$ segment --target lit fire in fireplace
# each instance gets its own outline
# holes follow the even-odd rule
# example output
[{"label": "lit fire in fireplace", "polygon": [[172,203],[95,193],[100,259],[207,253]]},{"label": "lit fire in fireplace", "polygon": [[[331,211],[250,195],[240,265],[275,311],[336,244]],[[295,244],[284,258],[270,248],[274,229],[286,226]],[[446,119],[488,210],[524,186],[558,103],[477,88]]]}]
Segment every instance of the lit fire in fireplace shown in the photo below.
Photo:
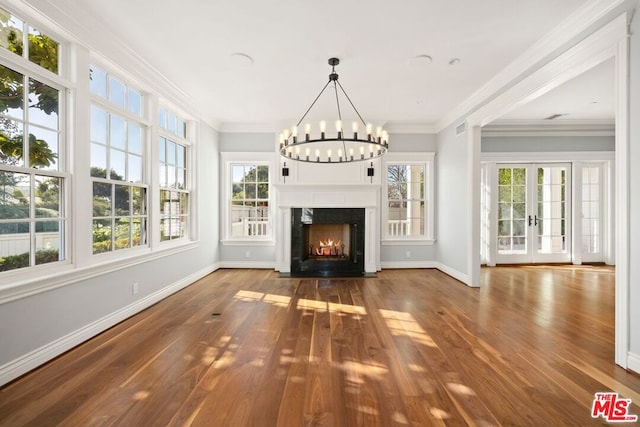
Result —
[{"label": "lit fire in fireplace", "polygon": [[339,240],[335,241],[332,239],[327,239],[319,242],[319,246],[316,250],[316,255],[323,256],[337,255],[340,253],[339,251],[342,242]]}]

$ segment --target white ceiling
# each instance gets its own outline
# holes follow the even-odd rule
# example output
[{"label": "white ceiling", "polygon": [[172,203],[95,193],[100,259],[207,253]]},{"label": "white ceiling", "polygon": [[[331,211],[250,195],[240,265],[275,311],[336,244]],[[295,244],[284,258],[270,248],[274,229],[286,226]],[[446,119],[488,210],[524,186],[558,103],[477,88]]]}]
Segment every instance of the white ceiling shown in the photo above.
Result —
[{"label": "white ceiling", "polygon": [[[372,0],[365,2],[353,0],[282,0],[269,2],[262,0],[183,0],[179,2],[152,0],[84,0],[60,0],[60,7],[83,8],[115,33],[149,63],[189,95],[204,118],[228,124],[238,123],[279,125],[299,118],[326,82],[330,69],[326,60],[334,55],[342,60],[337,69],[341,82],[364,119],[399,124],[431,124],[442,118],[475,92],[538,40],[586,2],[582,0]],[[509,118],[542,118],[554,113],[576,112],[572,106],[561,101],[578,95],[585,99],[605,99],[606,91],[589,94],[568,84],[551,103],[540,102],[510,114]],[[311,114],[331,119],[335,117],[334,99],[329,98]],[[612,72],[605,63],[592,79],[584,77],[589,88],[603,82]],[[588,110],[594,116],[609,113],[602,102]],[[233,58],[234,53],[243,53],[254,59],[250,66]],[[434,59],[429,64],[411,59],[419,55],[429,55]],[[458,65],[448,65],[451,58],[460,58]],[[343,102],[343,113],[348,116],[349,107]]]}]

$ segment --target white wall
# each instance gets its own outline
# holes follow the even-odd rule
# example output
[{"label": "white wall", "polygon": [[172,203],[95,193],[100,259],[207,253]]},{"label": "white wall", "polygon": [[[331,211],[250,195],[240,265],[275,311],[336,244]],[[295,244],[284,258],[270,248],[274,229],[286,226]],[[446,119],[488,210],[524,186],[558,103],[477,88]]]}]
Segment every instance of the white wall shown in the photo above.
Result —
[{"label": "white wall", "polygon": [[[197,218],[200,239],[196,247],[182,252],[75,282],[52,290],[2,304],[0,308],[0,384],[47,360],[144,308],[158,295],[165,296],[205,273],[214,269],[218,258],[218,245],[219,237],[217,224],[219,220],[218,189],[203,183],[217,182],[218,170],[218,149],[217,132],[201,122],[199,130],[200,138],[198,145],[198,185],[196,189],[199,207]],[[139,283],[139,292],[136,296],[132,294],[132,285],[135,281]]]},{"label": "white wall", "polygon": [[467,258],[470,237],[468,233],[468,216],[469,202],[467,195],[468,169],[467,164],[469,153],[466,132],[458,136],[455,135],[455,126],[449,126],[437,135],[438,149],[436,159],[436,185],[437,215],[436,228],[437,250],[437,260],[442,266],[444,271],[459,279],[463,279],[469,274]]},{"label": "white wall", "polygon": [[640,224],[638,220],[640,216],[640,164],[640,16],[640,0],[636,7],[635,17],[632,23],[630,45],[630,125],[630,180],[629,184],[630,194],[630,223],[629,227],[630,233],[630,299],[629,303],[630,313],[630,350],[629,367],[635,371],[640,373],[640,261]]}]

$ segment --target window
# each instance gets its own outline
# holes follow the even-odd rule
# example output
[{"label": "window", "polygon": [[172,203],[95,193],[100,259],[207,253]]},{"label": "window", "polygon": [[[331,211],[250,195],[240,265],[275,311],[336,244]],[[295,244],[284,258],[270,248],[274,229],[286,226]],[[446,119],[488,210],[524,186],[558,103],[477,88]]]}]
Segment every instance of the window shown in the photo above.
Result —
[{"label": "window", "polygon": [[269,201],[270,193],[270,168],[268,164],[233,162],[229,166],[231,175],[228,225],[229,225],[228,238],[233,239],[252,239],[263,240],[271,236]]},{"label": "window", "polygon": [[432,164],[433,154],[427,153],[390,153],[385,157],[386,179],[386,204],[383,214],[383,235],[386,240],[432,240],[433,231],[433,208],[430,198],[432,191]]},{"label": "window", "polygon": [[186,129],[185,120],[179,118],[174,114],[163,108],[159,108],[159,117],[160,134],[159,141],[159,175],[160,197],[160,241],[172,240],[188,236],[190,195],[188,187],[188,158],[189,143],[186,139]]},{"label": "window", "polygon": [[59,74],[59,65],[60,43],[39,31],[24,21],[5,10],[0,7],[0,47],[28,60],[53,73]]},{"label": "window", "polygon": [[25,22],[0,8],[0,46],[16,54],[15,62],[30,61],[43,68],[43,75],[30,75],[15,71],[10,64],[0,64],[0,272],[35,266],[64,260],[67,222],[63,200],[68,180],[64,158],[64,146],[62,142],[59,116],[61,112],[63,90],[48,81],[45,70],[57,73],[58,67],[59,43],[34,29]]},{"label": "window", "polygon": [[145,158],[145,142],[146,127],[142,119],[142,98],[139,92],[128,87],[115,77],[92,65],[90,71],[92,100],[90,121],[91,147],[91,175],[93,187],[93,253],[96,254],[147,245],[147,189],[144,166]]}]

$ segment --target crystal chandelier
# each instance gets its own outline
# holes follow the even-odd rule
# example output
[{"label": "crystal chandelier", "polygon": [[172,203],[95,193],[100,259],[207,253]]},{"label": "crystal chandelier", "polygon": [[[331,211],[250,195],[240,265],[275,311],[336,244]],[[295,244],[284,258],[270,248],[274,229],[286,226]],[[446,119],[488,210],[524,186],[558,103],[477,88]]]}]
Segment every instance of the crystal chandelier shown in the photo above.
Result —
[{"label": "crystal chandelier", "polygon": [[[282,156],[288,159],[313,163],[340,163],[370,160],[384,155],[388,148],[388,133],[381,127],[374,128],[371,123],[366,123],[354,105],[338,80],[338,75],[335,71],[335,66],[339,64],[339,58],[331,58],[327,61],[332,68],[329,80],[296,125],[283,131],[279,137],[279,149]],[[337,119],[335,123],[335,133],[327,131],[327,122],[322,120],[315,129],[309,123],[305,123],[303,130],[299,128],[308,114],[329,85],[333,87],[335,93],[337,110]],[[355,112],[359,120],[352,123],[351,132],[344,130],[340,106],[338,87]]]}]

